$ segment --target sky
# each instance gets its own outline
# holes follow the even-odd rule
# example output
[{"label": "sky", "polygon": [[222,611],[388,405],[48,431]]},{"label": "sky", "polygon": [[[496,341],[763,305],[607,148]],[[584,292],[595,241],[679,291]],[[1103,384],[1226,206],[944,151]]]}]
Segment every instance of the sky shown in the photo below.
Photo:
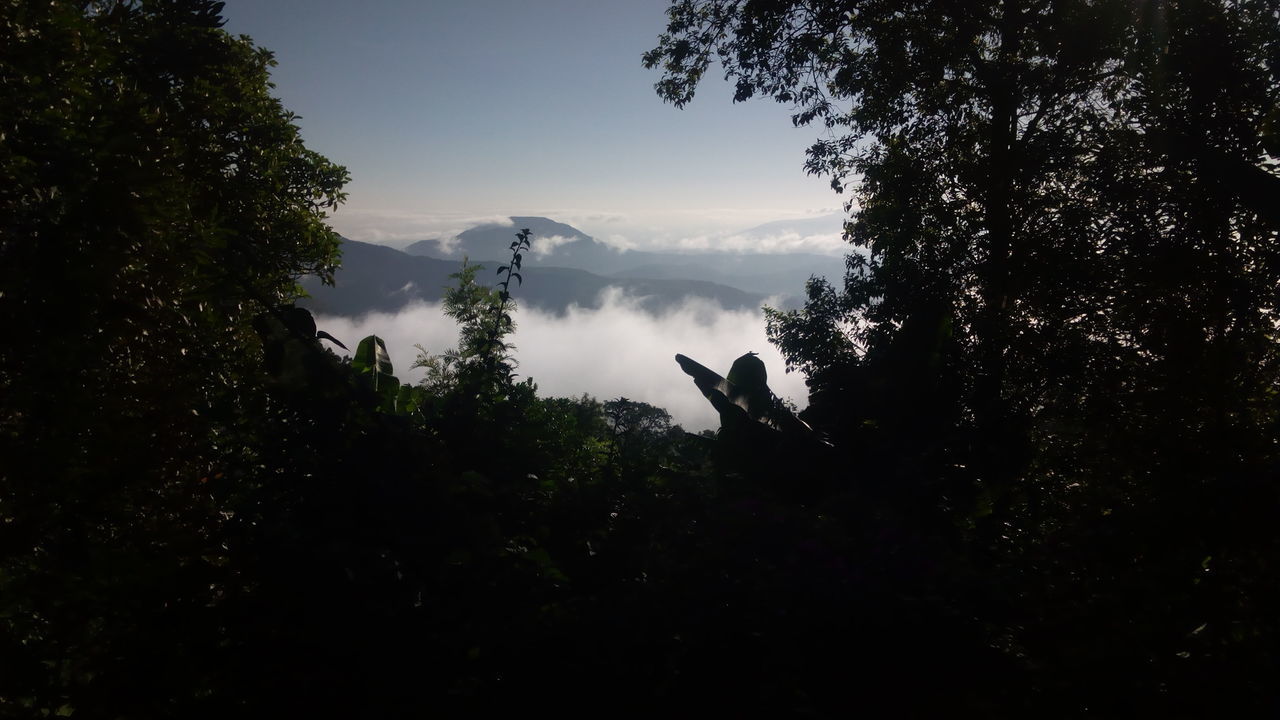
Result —
[{"label": "sky", "polygon": [[[567,223],[620,249],[842,252],[839,215],[844,201],[825,180],[804,174],[805,149],[818,137],[816,128],[793,128],[789,108],[762,99],[734,105],[730,85],[709,75],[692,104],[681,110],[662,102],[652,88],[660,74],[643,68],[641,58],[665,28],[666,0],[226,0],[226,29],[276,53],[275,93],[298,120],[306,145],[350,170],[349,199],[330,222],[348,238],[397,246],[428,237],[448,237],[474,225],[515,215],[538,215]],[[769,369],[772,389],[804,406],[804,378],[782,372],[784,362],[767,342],[762,312],[726,311],[692,299],[659,317],[643,313],[633,299],[614,294],[595,310],[576,309],[561,317],[520,308],[514,340],[521,375],[534,378],[544,396],[575,396],[585,392],[604,400],[624,396],[666,408],[689,430],[716,426],[718,416],[672,359],[679,351],[722,373],[745,351],[759,352]],[[317,317],[319,328],[354,342],[371,333],[385,338],[401,380],[415,381],[415,343],[436,354],[457,344],[457,327],[436,304],[355,318]],[[796,232],[742,233],[746,229],[779,221],[806,228]]]},{"label": "sky", "polygon": [[845,198],[832,192],[826,180],[803,173],[804,151],[817,138],[817,128],[793,128],[787,107],[762,99],[734,105],[730,87],[717,73],[706,78],[693,103],[681,110],[662,102],[652,88],[660,72],[643,68],[641,58],[665,28],[666,0],[227,0],[224,12],[228,32],[247,35],[275,53],[278,64],[272,75],[278,98],[298,116],[306,145],[350,169],[349,200],[331,220],[337,230],[350,238],[397,245],[432,235],[450,235],[490,217],[541,214],[628,247],[671,247],[692,236],[715,239],[764,222],[838,213]]}]

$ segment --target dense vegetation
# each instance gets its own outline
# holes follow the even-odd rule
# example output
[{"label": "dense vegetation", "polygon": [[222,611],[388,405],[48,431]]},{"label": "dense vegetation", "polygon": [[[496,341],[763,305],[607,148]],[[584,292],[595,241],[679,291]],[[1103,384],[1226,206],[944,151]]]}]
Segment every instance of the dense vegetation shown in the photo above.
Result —
[{"label": "dense vegetation", "polygon": [[422,349],[423,383],[401,384],[379,338],[365,338],[344,362],[307,312],[292,306],[302,275],[331,278],[339,247],[324,215],[341,200],[346,171],[302,147],[292,116],[269,95],[270,54],[220,30],[221,3],[204,0],[0,1],[0,471],[0,715],[20,717],[414,716],[527,710],[573,715],[698,715],[1264,716],[1276,709],[1280,525],[1278,360],[1280,16],[1266,0],[924,2],[677,0],[649,64],[663,70],[659,94],[683,105],[716,59],[740,97],[770,96],[830,131],[811,149],[810,168],[853,192],[848,238],[871,253],[852,255],[842,287],[812,281],[803,311],[770,314],[773,337],[812,388],[803,422],[769,393],[764,365],[746,354],[724,376],[680,355],[678,363],[722,417],[717,434],[688,435],[661,409],[625,399],[541,398],[509,345],[528,234],[514,236],[495,291],[465,265],[445,301],[461,332],[456,349]]}]

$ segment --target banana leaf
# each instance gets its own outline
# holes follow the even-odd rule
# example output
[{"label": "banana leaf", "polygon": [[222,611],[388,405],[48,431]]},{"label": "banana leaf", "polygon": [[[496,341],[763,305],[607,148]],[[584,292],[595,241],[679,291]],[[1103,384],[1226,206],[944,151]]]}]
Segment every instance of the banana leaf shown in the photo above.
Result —
[{"label": "banana leaf", "polygon": [[374,334],[365,338],[359,343],[357,351],[351,362],[352,369],[359,375],[367,379],[378,398],[378,407],[385,412],[395,413],[402,385],[393,374],[393,367],[384,341]]},{"label": "banana leaf", "polygon": [[767,372],[763,362],[751,351],[734,360],[728,379],[686,356],[678,354],[674,357],[683,371],[693,379],[697,387],[720,414],[722,427],[737,426],[749,420],[779,431],[812,433],[811,428],[784,407],[767,385]]}]

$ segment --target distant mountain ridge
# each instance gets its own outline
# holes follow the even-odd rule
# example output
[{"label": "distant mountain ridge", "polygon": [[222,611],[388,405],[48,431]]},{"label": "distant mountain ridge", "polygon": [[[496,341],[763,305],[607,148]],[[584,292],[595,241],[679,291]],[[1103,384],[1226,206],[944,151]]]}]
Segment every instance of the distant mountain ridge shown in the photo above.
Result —
[{"label": "distant mountain ridge", "polygon": [[828,213],[828,214],[773,221],[757,225],[735,234],[748,237],[765,237],[783,234],[812,235],[823,235],[831,233],[842,233],[847,217],[844,213]]},{"label": "distant mountain ridge", "polygon": [[[739,253],[717,252],[683,253],[639,251],[622,251],[600,242],[575,227],[543,217],[513,215],[510,225],[493,223],[481,225],[462,232],[453,241],[423,240],[409,245],[404,252],[411,255],[460,261],[463,257],[481,261],[501,259],[515,232],[522,228],[530,228],[534,239],[534,252],[529,265],[572,268],[625,280],[672,280],[707,281],[766,296],[800,296],[809,277],[816,274],[836,281],[843,276],[844,264],[842,258],[811,253]],[[769,223],[744,231],[747,235],[798,228],[815,231],[831,218],[825,217]]]},{"label": "distant mountain ridge", "polygon": [[[466,230],[453,239],[434,239],[418,241],[407,246],[404,250],[407,254],[459,260],[466,258],[478,261],[499,259],[508,246],[515,232],[528,227],[534,240],[546,240],[550,238],[563,238],[569,241],[567,245],[577,245],[573,249],[584,255],[581,259],[589,265],[595,263],[588,257],[600,251],[615,252],[576,228],[543,217],[525,216],[512,216],[510,224],[487,223]],[[568,257],[574,253],[568,248],[556,254],[560,257]],[[591,270],[580,263],[567,266]]]},{"label": "distant mountain ridge", "polygon": [[[336,274],[334,286],[324,286],[316,277],[303,278],[303,288],[311,295],[298,303],[320,314],[356,316],[372,312],[394,312],[415,301],[434,302],[442,299],[447,289],[457,282],[448,276],[462,268],[462,261],[411,255],[389,247],[344,239],[342,263]],[[635,298],[644,310],[655,313],[679,304],[690,298],[701,298],[714,302],[727,309],[758,309],[766,296],[703,280],[660,278],[618,278],[606,277],[575,268],[550,267],[527,262],[522,269],[523,283],[513,289],[513,295],[520,307],[530,307],[561,314],[572,305],[587,308],[600,308],[606,288],[615,287]],[[492,286],[498,276],[492,272],[483,272],[478,278]],[[488,269],[496,270],[496,262],[481,262]]]}]

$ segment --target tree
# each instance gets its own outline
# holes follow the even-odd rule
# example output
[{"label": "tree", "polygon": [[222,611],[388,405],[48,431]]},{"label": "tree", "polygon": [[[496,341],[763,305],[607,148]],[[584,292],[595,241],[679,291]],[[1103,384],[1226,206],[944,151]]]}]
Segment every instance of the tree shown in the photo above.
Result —
[{"label": "tree", "polygon": [[[1038,365],[1044,325],[1079,324],[1153,260],[1154,239],[1174,235],[1155,226],[1134,227],[1132,208],[1138,198],[1172,198],[1198,167],[1189,158],[1206,152],[1257,170],[1263,156],[1263,122],[1274,109],[1276,20],[1264,3],[1165,2],[1143,11],[1127,3],[1042,2],[924,3],[834,2],[745,3],[734,0],[686,0],[672,4],[668,31],[644,62],[664,70],[658,93],[679,106],[689,102],[699,79],[716,60],[736,87],[736,101],[762,94],[795,106],[795,124],[821,123],[831,132],[809,150],[808,171],[829,174],[837,190],[856,179],[849,239],[873,250],[871,257],[852,255],[845,299],[861,347],[879,346],[909,317],[937,311],[955,316],[961,353],[976,367],[966,405],[980,427],[992,429],[1038,405],[1038,398],[1021,392]],[[1258,277],[1246,267],[1275,265],[1270,252],[1248,241],[1266,228],[1232,188],[1221,187],[1221,201],[1235,216],[1219,235],[1245,234],[1236,245],[1234,274],[1260,290],[1273,284],[1277,276]],[[1179,243],[1191,252],[1208,254],[1213,243],[1202,234]],[[785,347],[803,365],[808,345]],[[1096,329],[1113,338],[1127,331],[1114,326]],[[1190,225],[1191,217],[1164,219]]]},{"label": "tree", "polygon": [[670,414],[661,408],[642,402],[621,397],[603,403],[605,421],[612,441],[611,463],[619,476],[627,480],[636,480],[655,470],[670,450],[674,443],[684,432],[677,426],[672,426]]},{"label": "tree", "polygon": [[516,362],[511,354],[515,347],[505,339],[516,329],[511,313],[516,309],[508,287],[512,277],[523,283],[519,271],[524,253],[529,248],[530,230],[524,229],[516,234],[517,240],[510,243],[511,261],[497,269],[499,275],[506,274],[495,290],[478,283],[475,276],[484,266],[469,264],[465,259],[461,270],[449,276],[457,280],[457,285],[447,291],[443,302],[445,314],[459,322],[459,349],[450,349],[440,356],[432,356],[422,346],[414,367],[425,367],[428,372],[422,383],[425,387],[446,389],[459,383],[465,384],[468,392],[500,390],[512,382]]},{"label": "tree", "polygon": [[[237,491],[258,471],[253,447],[240,444],[259,416],[262,353],[252,321],[299,296],[297,278],[313,272],[330,281],[338,259],[338,237],[325,223],[326,213],[342,201],[346,171],[304,147],[294,117],[270,93],[271,54],[221,30],[221,3],[210,0],[59,1],[46,3],[0,2],[0,323],[11,340],[0,351],[0,435],[3,547],[0,570],[6,675],[0,696],[33,713],[57,711],[69,697],[96,697],[96,710],[108,714],[149,714],[200,683],[179,675],[206,671],[175,661],[167,627],[201,615],[194,609],[214,604],[225,576],[216,552],[198,552],[225,521],[211,486],[234,478]],[[191,619],[191,634],[216,631]],[[156,703],[143,712],[136,704],[149,696]]]},{"label": "tree", "polygon": [[[12,418],[74,443],[85,417],[135,418],[160,411],[177,424],[147,422],[158,428],[204,442],[198,413],[209,405],[216,390],[234,386],[254,360],[239,348],[256,345],[251,319],[298,296],[296,278],[312,272],[330,279],[338,257],[338,236],[324,224],[325,212],[341,201],[345,170],[304,148],[292,116],[270,94],[271,54],[219,30],[221,2],[186,0],[181,2],[7,3],[1,9],[5,28],[0,131],[6,139],[0,162],[0,266],[0,317],[11,333],[42,349],[40,363],[11,348],[0,356],[0,379]],[[59,388],[57,404],[48,399],[52,388]]]},{"label": "tree", "polygon": [[[871,253],[851,255],[842,293],[814,283],[804,312],[771,315],[772,334],[791,364],[807,370],[812,394],[810,416],[874,477],[911,487],[973,524],[975,547],[991,548],[1014,588],[1029,566],[1049,567],[1062,581],[1007,624],[1037,625],[1038,651],[1062,664],[1062,678],[1086,672],[1097,696],[1141,686],[1150,700],[1191,665],[1221,688],[1242,689],[1234,664],[1267,663],[1261,645],[1226,632],[1185,655],[1166,650],[1206,613],[1274,639],[1275,624],[1245,610],[1239,587],[1174,591],[1176,580],[1193,575],[1196,555],[1233,556],[1233,573],[1256,593],[1267,567],[1250,547],[1275,547],[1277,538],[1260,523],[1247,532],[1227,528],[1229,511],[1275,496],[1278,345],[1274,326],[1280,259],[1274,211],[1260,198],[1276,186],[1273,123],[1280,90],[1280,23],[1273,2],[1193,0],[1148,3],[1027,0],[944,2],[676,0],[669,10],[669,27],[644,62],[663,71],[658,94],[682,107],[715,62],[743,101],[759,94],[793,106],[795,125],[816,124],[827,131],[809,150],[807,170],[829,175],[836,190],[852,189],[847,237]],[[1114,630],[1129,598],[1150,592],[1169,598],[1166,613],[1125,629],[1126,660],[1062,652],[1060,614],[1081,613]],[[1052,541],[1091,547],[1073,561],[1048,553]],[[1153,570],[1140,581],[1124,570],[1140,558]],[[1234,696],[1263,703],[1256,687]]]},{"label": "tree", "polygon": [[448,289],[443,300],[444,313],[458,323],[459,331],[458,347],[448,349],[440,355],[433,355],[421,345],[414,365],[427,371],[420,385],[432,393],[443,394],[458,391],[474,393],[484,389],[491,392],[510,379],[516,363],[511,354],[515,347],[505,339],[515,330],[515,324],[498,290],[488,288],[477,281],[476,274],[485,267],[464,261],[462,268],[449,276],[457,281],[455,286]]}]

